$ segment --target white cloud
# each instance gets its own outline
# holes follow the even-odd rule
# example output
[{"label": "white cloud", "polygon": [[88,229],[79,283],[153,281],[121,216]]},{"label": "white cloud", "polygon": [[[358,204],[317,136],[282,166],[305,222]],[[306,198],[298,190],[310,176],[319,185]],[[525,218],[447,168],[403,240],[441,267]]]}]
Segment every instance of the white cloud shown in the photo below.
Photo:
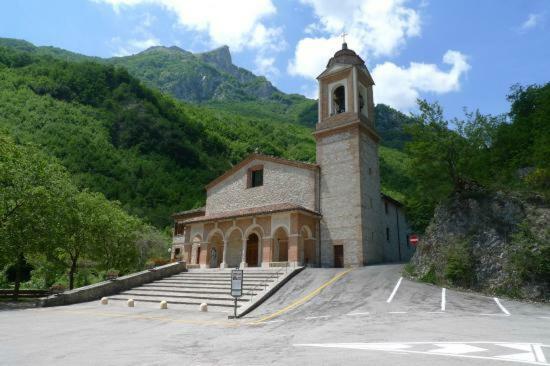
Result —
[{"label": "white cloud", "polygon": [[278,52],[284,50],[287,46],[287,44],[283,37],[283,29],[279,27],[273,28],[268,28],[261,24],[257,24],[252,33],[250,41],[248,45],[254,48],[258,48],[264,52],[269,51]]},{"label": "white cloud", "polygon": [[403,111],[406,111],[415,106],[416,100],[420,96],[420,92],[431,92],[440,94],[459,90],[461,77],[471,68],[466,56],[458,51],[448,50],[443,57],[443,63],[451,65],[450,70],[446,71],[441,70],[437,65],[411,62],[408,68],[402,68],[390,62],[386,62],[375,67],[372,73],[374,79],[377,85],[375,88],[375,101],[378,103],[384,103]]},{"label": "white cloud", "polygon": [[160,40],[154,37],[147,38],[141,39],[132,39],[123,42],[119,37],[115,37],[111,39],[110,45],[116,49],[114,56],[120,57],[135,54],[148,48],[154,46],[160,45]]},{"label": "white cloud", "polygon": [[233,0],[229,1],[209,0],[194,1],[190,0],[94,0],[92,1],[111,4],[115,10],[119,12],[125,7],[143,4],[151,4],[160,6],[177,15],[179,24],[188,29],[195,31],[204,32],[208,34],[212,46],[229,45],[234,51],[238,51],[245,47],[257,48],[262,47],[261,40],[274,42],[275,39],[280,40],[272,35],[281,37],[282,33],[275,29],[266,27],[262,22],[265,17],[275,14],[276,9],[271,0]]},{"label": "white cloud", "polygon": [[288,67],[288,72],[292,75],[297,75],[304,76],[311,79],[319,75],[325,68],[328,61],[333,55],[336,50],[340,49],[341,39],[337,37],[329,38],[308,38],[300,39],[296,47],[294,60],[290,61]]},{"label": "white cloud", "polygon": [[377,57],[394,55],[404,45],[406,40],[411,37],[419,36],[421,27],[420,17],[417,11],[406,6],[406,0],[342,0],[338,1],[328,0],[301,0],[301,2],[312,7],[319,22],[308,26],[306,30],[309,35],[318,31],[330,36],[308,37],[303,39],[298,42],[293,60],[289,63],[288,72],[293,75],[299,75],[310,78],[319,74],[324,68],[324,64],[333,53],[340,48],[341,40],[338,35],[345,30],[349,35],[346,40],[350,47],[360,55]]},{"label": "white cloud", "polygon": [[275,57],[266,57],[259,55],[255,59],[256,66],[255,71],[258,74],[263,75],[269,77],[274,77],[279,75],[280,73],[279,69],[275,65]]},{"label": "white cloud", "polygon": [[520,29],[522,31],[527,31],[539,25],[542,19],[542,15],[540,14],[529,14],[529,15],[526,21],[521,24]]}]

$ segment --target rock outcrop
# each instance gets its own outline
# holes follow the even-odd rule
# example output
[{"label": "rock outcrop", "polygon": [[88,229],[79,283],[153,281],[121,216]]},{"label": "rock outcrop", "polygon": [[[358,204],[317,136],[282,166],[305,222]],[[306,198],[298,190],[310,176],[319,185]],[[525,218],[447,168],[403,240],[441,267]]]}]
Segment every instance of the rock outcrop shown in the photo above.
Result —
[{"label": "rock outcrop", "polygon": [[408,270],[412,276],[430,282],[443,283],[490,293],[535,300],[549,300],[550,292],[550,208],[541,198],[533,197],[528,199],[504,193],[490,193],[479,191],[457,194],[436,209],[434,216],[419,244]]}]

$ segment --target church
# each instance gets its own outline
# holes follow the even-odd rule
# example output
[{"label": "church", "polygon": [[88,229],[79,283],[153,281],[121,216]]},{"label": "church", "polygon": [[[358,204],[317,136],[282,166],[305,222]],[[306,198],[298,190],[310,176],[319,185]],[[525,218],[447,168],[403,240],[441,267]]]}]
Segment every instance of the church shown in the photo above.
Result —
[{"label": "church", "polygon": [[319,87],[318,118],[314,135],[316,142],[316,163],[305,163],[255,153],[249,156],[206,186],[207,199],[205,207],[173,214],[175,223],[171,259],[187,261],[188,268],[276,267],[290,265],[300,265],[322,267],[348,267],[408,260],[414,251],[408,240],[408,228],[402,205],[397,201],[381,193],[378,148],[380,138],[376,131],[373,92],[374,82],[363,60],[344,43],[329,61],[325,70],[317,78]]}]

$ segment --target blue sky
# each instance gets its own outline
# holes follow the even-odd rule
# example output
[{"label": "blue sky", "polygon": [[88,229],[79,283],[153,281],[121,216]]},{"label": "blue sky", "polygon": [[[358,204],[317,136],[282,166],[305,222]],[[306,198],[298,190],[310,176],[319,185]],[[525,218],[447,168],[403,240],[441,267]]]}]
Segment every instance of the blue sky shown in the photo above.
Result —
[{"label": "blue sky", "polygon": [[88,55],[106,57],[136,53],[153,45],[176,45],[194,52],[206,51],[224,44],[230,45],[234,63],[269,78],[278,88],[288,93],[298,93],[314,97],[316,92],[315,76],[320,73],[331,55],[340,47],[342,30],[346,30],[348,45],[365,59],[376,83],[374,101],[386,103],[405,112],[414,111],[416,97],[440,101],[449,117],[461,117],[463,107],[493,114],[507,112],[509,107],[506,97],[511,85],[550,82],[550,1],[544,0],[415,0],[295,0],[49,0],[12,0],[0,4],[0,36],[24,39],[38,45],[52,45]]}]

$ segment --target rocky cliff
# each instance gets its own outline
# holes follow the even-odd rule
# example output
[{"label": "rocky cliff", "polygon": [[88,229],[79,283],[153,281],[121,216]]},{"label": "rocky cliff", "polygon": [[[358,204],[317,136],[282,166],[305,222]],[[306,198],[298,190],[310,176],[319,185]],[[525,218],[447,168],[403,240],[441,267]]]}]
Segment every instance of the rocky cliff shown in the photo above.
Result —
[{"label": "rocky cliff", "polygon": [[550,207],[539,197],[521,198],[517,195],[498,193],[490,193],[479,191],[457,194],[436,209],[434,216],[419,244],[416,252],[407,268],[411,277],[434,283],[471,289],[488,293],[527,299],[548,301],[550,296]]}]

